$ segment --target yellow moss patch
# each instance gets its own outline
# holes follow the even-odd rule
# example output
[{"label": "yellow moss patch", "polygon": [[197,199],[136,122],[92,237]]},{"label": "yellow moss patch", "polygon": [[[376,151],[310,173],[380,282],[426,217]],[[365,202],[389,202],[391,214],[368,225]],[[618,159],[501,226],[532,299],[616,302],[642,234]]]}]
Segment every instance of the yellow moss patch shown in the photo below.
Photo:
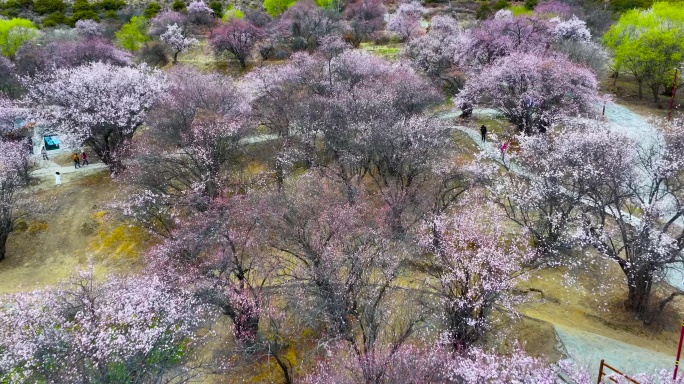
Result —
[{"label": "yellow moss patch", "polygon": [[97,253],[105,254],[114,259],[137,259],[140,253],[143,248],[143,244],[148,236],[140,227],[129,225],[121,225],[109,230],[105,229],[101,229],[97,231],[94,238],[89,244],[91,249]]},{"label": "yellow moss patch", "polygon": [[29,223],[28,225],[27,232],[30,234],[34,234],[47,230],[49,226],[48,222],[40,220],[38,221],[34,221]]},{"label": "yellow moss patch", "polygon": [[269,171],[269,170],[266,164],[257,161],[253,161],[248,164],[247,165],[244,170],[244,174],[248,176],[253,176],[262,174]]}]

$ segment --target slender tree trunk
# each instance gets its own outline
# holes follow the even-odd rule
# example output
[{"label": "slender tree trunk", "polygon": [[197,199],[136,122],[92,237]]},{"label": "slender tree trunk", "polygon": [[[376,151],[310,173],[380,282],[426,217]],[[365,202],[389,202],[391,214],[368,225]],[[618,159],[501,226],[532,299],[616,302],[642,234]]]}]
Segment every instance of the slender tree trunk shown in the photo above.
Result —
[{"label": "slender tree trunk", "polygon": [[658,104],[659,102],[659,94],[660,84],[652,86],[651,87],[654,103]]},{"label": "slender tree trunk", "polygon": [[6,254],[6,244],[9,234],[9,232],[4,230],[0,230],[0,261],[1,261],[5,258]]},{"label": "slender tree trunk", "polygon": [[643,80],[637,79],[638,87],[638,97],[641,101],[643,98]]},{"label": "slender tree trunk", "polygon": [[173,56],[173,59],[172,64],[174,64],[174,66],[177,62],[177,57],[180,52],[181,51],[176,51]]}]

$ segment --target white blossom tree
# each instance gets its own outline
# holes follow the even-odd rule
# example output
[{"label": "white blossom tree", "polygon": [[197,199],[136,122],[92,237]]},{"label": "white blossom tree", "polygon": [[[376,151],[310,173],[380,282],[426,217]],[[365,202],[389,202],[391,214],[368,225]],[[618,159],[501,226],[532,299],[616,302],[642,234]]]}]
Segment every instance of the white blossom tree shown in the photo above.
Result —
[{"label": "white blossom tree", "polygon": [[118,67],[97,62],[74,68],[64,68],[37,76],[28,83],[28,99],[34,106],[33,111],[34,117],[48,126],[52,127],[75,146],[88,145],[109,167],[112,173],[116,174],[124,167],[122,159],[129,142],[137,128],[143,124],[147,111],[166,88],[164,77],[158,72],[144,65],[136,67]]},{"label": "white blossom tree", "polygon": [[183,28],[176,24],[169,25],[164,33],[160,35],[160,40],[169,45],[173,52],[173,64],[177,64],[177,58],[179,53],[186,51],[188,48],[197,43],[197,39],[186,37],[184,33]]},{"label": "white blossom tree", "polygon": [[425,10],[419,3],[415,2],[405,3],[401,4],[395,13],[391,14],[387,23],[386,29],[397,34],[402,40],[407,40],[416,34],[420,27],[420,20]]}]

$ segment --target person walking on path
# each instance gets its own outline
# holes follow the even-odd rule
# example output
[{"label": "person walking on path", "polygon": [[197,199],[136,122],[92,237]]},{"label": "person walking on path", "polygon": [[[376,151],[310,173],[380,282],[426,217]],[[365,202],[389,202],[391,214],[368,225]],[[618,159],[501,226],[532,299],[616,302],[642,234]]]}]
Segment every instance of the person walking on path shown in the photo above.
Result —
[{"label": "person walking on path", "polygon": [[49,160],[45,146],[42,146],[41,149],[42,159],[45,160]]},{"label": "person walking on path", "polygon": [[480,127],[481,137],[482,142],[486,142],[487,127],[484,124]]},{"label": "person walking on path", "polygon": [[58,185],[62,185],[61,176],[60,172],[56,172],[55,175],[55,184]]},{"label": "person walking on path", "polygon": [[81,156],[82,160],[81,164],[82,166],[86,166],[89,165],[88,157],[85,151],[86,150],[82,150]]},{"label": "person walking on path", "polygon": [[507,142],[503,142],[500,149],[501,151],[502,160],[504,159],[505,155],[505,153],[508,147],[508,143]]},{"label": "person walking on path", "polygon": [[75,169],[80,168],[80,162],[79,157],[77,153],[74,153],[72,157],[73,161],[74,161],[74,165]]}]

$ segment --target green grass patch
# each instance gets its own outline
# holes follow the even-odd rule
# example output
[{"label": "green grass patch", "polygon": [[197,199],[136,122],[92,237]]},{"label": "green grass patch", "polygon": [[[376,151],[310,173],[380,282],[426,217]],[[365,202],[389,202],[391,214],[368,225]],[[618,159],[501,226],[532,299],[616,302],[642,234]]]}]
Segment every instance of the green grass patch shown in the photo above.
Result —
[{"label": "green grass patch", "polygon": [[401,48],[400,44],[376,45],[372,43],[361,43],[360,48],[375,55],[388,59],[394,59],[398,57],[401,52]]},{"label": "green grass patch", "polygon": [[513,16],[532,15],[534,11],[528,9],[521,5],[516,5],[518,6],[512,6],[508,9],[513,12]]}]

